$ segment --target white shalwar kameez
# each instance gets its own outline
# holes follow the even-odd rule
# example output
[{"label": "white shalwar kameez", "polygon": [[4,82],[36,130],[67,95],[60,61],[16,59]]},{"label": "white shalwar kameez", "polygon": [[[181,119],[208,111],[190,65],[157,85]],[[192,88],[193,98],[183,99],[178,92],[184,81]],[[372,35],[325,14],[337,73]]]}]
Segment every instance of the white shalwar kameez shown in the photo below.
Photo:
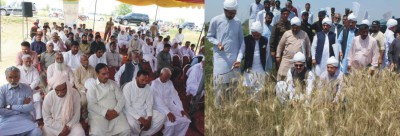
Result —
[{"label": "white shalwar kameez", "polygon": [[[196,96],[197,92],[198,89],[200,84],[202,75],[204,74],[203,65],[202,63],[198,63],[189,68],[189,70],[187,72],[188,80],[187,78],[186,85],[186,95],[189,95]],[[202,96],[204,96],[204,90],[202,90]]]},{"label": "white shalwar kameez", "polygon": [[[325,39],[322,56],[321,59],[320,64],[316,64],[313,68],[314,74],[319,77],[325,70],[326,72],[326,63],[330,56],[329,45],[329,39],[327,34],[325,34]],[[314,36],[314,38],[311,49],[312,57],[313,61],[315,58],[316,50],[317,46],[317,42],[318,40],[317,36]],[[336,54],[340,54],[339,53],[338,47],[339,48],[337,44],[332,44],[332,48],[334,51],[335,57],[338,61],[339,60],[339,56]]]},{"label": "white shalwar kameez", "polygon": [[34,116],[35,120],[42,118],[42,101],[40,93],[40,90],[35,90],[36,87],[38,87],[40,81],[39,74],[38,70],[34,67],[32,67],[32,65],[30,70],[24,70],[26,69],[22,66],[17,67],[20,71],[20,83],[24,83],[30,86],[33,91],[33,95],[34,111]]},{"label": "white shalwar kameez", "polygon": [[142,45],[142,47],[143,59],[149,62],[150,65],[153,72],[156,71],[157,71],[157,58],[153,55],[154,53],[154,49],[153,47],[146,44]]}]

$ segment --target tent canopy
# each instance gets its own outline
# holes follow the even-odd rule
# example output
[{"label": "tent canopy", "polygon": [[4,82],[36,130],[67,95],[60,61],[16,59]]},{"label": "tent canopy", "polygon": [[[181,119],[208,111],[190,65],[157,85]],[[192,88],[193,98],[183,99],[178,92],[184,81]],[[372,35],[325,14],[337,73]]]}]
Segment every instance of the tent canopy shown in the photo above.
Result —
[{"label": "tent canopy", "polygon": [[161,7],[186,7],[203,8],[204,6],[204,0],[117,0],[123,3],[129,4],[137,6],[145,6],[155,4]]}]

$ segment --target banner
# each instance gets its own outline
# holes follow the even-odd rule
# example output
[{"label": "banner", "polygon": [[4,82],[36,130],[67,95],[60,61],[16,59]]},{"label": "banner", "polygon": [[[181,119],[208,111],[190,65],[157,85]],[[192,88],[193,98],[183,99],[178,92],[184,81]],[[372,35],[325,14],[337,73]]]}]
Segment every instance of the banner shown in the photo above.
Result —
[{"label": "banner", "polygon": [[78,22],[78,18],[79,14],[78,15],[79,7],[79,0],[63,0],[63,5],[64,17],[64,21],[65,25],[72,27],[72,25],[77,23]]}]

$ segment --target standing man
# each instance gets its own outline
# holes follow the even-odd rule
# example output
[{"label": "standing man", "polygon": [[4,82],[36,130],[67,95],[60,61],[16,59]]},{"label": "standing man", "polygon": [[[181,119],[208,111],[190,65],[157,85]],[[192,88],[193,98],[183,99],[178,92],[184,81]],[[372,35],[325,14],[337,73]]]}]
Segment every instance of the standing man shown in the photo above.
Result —
[{"label": "standing man", "polygon": [[300,52],[306,55],[306,61],[310,61],[311,57],[310,48],[310,43],[309,39],[307,35],[304,31],[300,30],[300,27],[301,23],[299,18],[295,17],[290,21],[292,29],[293,30],[287,31],[285,32],[282,37],[277,48],[276,62],[281,65],[280,66],[278,72],[277,80],[279,81],[285,79],[286,77],[287,72],[293,65],[291,64],[291,60],[292,60],[295,53]]},{"label": "standing man", "polygon": [[23,83],[19,82],[21,76],[20,70],[16,67],[12,66],[5,70],[5,75],[8,82],[0,87],[0,129],[1,135],[21,135],[38,136],[42,135],[41,129],[38,127],[37,123],[33,121],[31,113],[34,109],[33,100],[32,101],[33,93],[31,87]]},{"label": "standing man", "polygon": [[331,26],[332,22],[328,17],[324,17],[326,18],[322,21],[323,25],[323,29],[322,31],[317,33],[312,44],[311,52],[312,56],[312,62],[314,71],[316,75],[316,76],[320,76],[325,70],[326,72],[326,63],[328,59],[329,58],[333,56],[334,57],[338,59],[339,57],[339,48],[336,43],[336,36],[334,32],[330,31]]},{"label": "standing man", "polygon": [[349,27],[344,29],[343,30],[339,35],[338,37],[339,51],[340,52],[339,55],[340,59],[339,59],[342,64],[340,66],[341,71],[346,74],[348,74],[347,69],[348,71],[347,65],[348,67],[348,58],[349,50],[351,49],[353,38],[359,35],[358,30],[356,27],[357,21],[356,17],[354,14],[350,14],[348,17]]},{"label": "standing man", "polygon": [[85,86],[88,90],[87,93],[88,109],[89,113],[90,135],[105,135],[109,136],[112,135],[125,136],[129,136],[131,132],[129,125],[122,111],[125,104],[125,99],[120,90],[118,85],[113,81],[108,79],[108,74],[109,74],[107,65],[103,63],[98,63],[95,68],[97,75],[96,79],[91,78],[86,81]]},{"label": "standing man", "polygon": [[277,24],[273,26],[273,28],[271,32],[271,37],[269,40],[270,44],[271,54],[272,58],[275,63],[276,69],[279,69],[279,63],[276,63],[275,60],[277,47],[282,37],[285,32],[291,29],[291,24],[288,18],[290,11],[285,8],[284,7],[281,11],[280,19],[278,23],[277,21]]},{"label": "standing man", "polygon": [[323,20],[326,16],[326,11],[319,11],[318,16],[318,21],[314,22],[312,25],[312,30],[316,33],[320,32],[321,30],[322,32],[322,22]]},{"label": "standing man", "polygon": [[[262,10],[263,9],[263,5],[259,2],[262,0],[255,0],[255,2],[250,5],[249,20],[249,30],[251,27],[252,23],[256,21],[257,16],[258,12]],[[251,32],[250,33],[251,35]]]},{"label": "standing man", "polygon": [[243,81],[243,85],[252,88],[249,90],[254,90],[255,94],[263,88],[266,75],[266,72],[272,72],[272,60],[268,65],[266,60],[271,59],[271,55],[270,55],[267,47],[268,39],[262,36],[261,37],[262,28],[260,22],[253,22],[251,29],[252,34],[245,37],[244,41],[241,46],[238,56],[234,65],[235,68],[239,68],[241,64],[243,57],[245,62],[243,69],[241,70],[246,72],[244,72],[245,80]]},{"label": "standing man", "polygon": [[301,13],[303,16],[303,13],[307,12],[308,14],[308,18],[309,19],[305,20],[304,19],[302,20],[308,22],[308,24],[312,24],[313,23],[314,15],[313,17],[314,14],[310,11],[311,5],[310,7],[310,3],[306,3],[305,6],[305,11],[304,9]]},{"label": "standing man", "polygon": [[[257,14],[256,21],[263,22],[265,22],[265,17],[267,14],[268,13],[272,12],[271,11],[270,9],[271,9],[270,1],[268,0],[264,0],[264,10],[259,11]],[[273,25],[272,23],[271,25]]]},{"label": "standing man", "polygon": [[234,72],[235,70],[231,70],[234,63],[236,59],[240,48],[240,44],[242,43],[244,38],[241,23],[239,19],[235,17],[237,10],[238,5],[237,0],[224,0],[224,14],[219,15],[215,17],[211,20],[209,30],[207,34],[207,38],[213,45],[213,77],[215,82],[214,86],[214,90],[216,90],[217,105],[221,105],[219,101],[220,99],[220,91],[225,90],[229,85],[231,79],[235,77]]},{"label": "standing man", "polygon": [[310,39],[310,41],[313,41],[314,34],[311,28],[311,23],[310,25],[307,21],[309,17],[309,12],[302,12],[301,16],[302,20],[301,26],[301,30],[305,31]]},{"label": "standing man", "polygon": [[344,26],[340,24],[341,19],[341,15],[340,13],[336,13],[333,18],[333,23],[331,29],[330,27],[330,31],[334,32],[336,35],[336,40],[339,34],[340,34],[344,27],[342,27]]},{"label": "standing man", "polygon": [[109,40],[109,36],[111,35],[111,29],[114,25],[113,20],[112,22],[112,17],[110,17],[110,19],[106,24],[104,36],[104,41],[105,39],[108,43]]},{"label": "standing man", "polygon": [[178,32],[175,36],[175,37],[173,38],[178,40],[178,44],[179,43],[183,42],[184,38],[184,35],[182,34],[183,26],[179,26]]},{"label": "standing man", "polygon": [[397,25],[398,24],[397,20],[393,19],[389,19],[387,22],[387,29],[384,35],[385,37],[385,47],[387,50],[386,49],[385,54],[383,62],[383,67],[389,66],[388,55],[388,51],[389,47],[392,43],[395,38],[395,34],[394,32],[396,31]]},{"label": "standing man", "polygon": [[[379,66],[377,67],[381,68],[386,47],[385,46],[385,38],[384,34],[380,31],[380,22],[376,20],[372,22],[371,29],[371,37],[375,38],[377,42],[379,49],[380,54],[379,58],[378,63]],[[388,48],[387,50],[389,50]]]},{"label": "standing man", "polygon": [[379,55],[379,48],[375,39],[370,36],[369,35],[369,29],[368,25],[364,24],[361,24],[359,28],[359,33],[360,35],[354,38],[352,42],[352,46],[350,48],[348,58],[348,68],[349,70],[354,69],[362,69],[367,68],[368,65],[372,65],[370,66],[368,71],[370,75],[373,75],[378,66]]}]

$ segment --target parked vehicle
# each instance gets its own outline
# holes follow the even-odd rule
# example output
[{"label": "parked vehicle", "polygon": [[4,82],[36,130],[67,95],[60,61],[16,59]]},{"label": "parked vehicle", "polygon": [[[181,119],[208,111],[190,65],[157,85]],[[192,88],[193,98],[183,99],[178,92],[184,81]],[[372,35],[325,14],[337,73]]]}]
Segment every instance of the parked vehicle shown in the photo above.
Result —
[{"label": "parked vehicle", "polygon": [[191,22],[186,22],[182,24],[182,27],[185,29],[190,29],[191,30],[195,28],[195,23]]},{"label": "parked vehicle", "polygon": [[[2,16],[17,15],[22,15],[22,1],[15,1],[10,4],[5,6],[0,7],[0,13]],[[33,15],[37,15],[37,12],[35,3],[32,3],[32,11]]]},{"label": "parked vehicle", "polygon": [[48,16],[50,17],[63,18],[63,10],[58,8],[51,8],[50,7]]},{"label": "parked vehicle", "polygon": [[147,14],[135,13],[130,13],[124,16],[118,16],[115,20],[115,22],[118,22],[119,24],[128,25],[129,23],[133,23],[139,26],[142,23],[140,22],[145,22],[147,25],[149,22],[149,16]]}]

